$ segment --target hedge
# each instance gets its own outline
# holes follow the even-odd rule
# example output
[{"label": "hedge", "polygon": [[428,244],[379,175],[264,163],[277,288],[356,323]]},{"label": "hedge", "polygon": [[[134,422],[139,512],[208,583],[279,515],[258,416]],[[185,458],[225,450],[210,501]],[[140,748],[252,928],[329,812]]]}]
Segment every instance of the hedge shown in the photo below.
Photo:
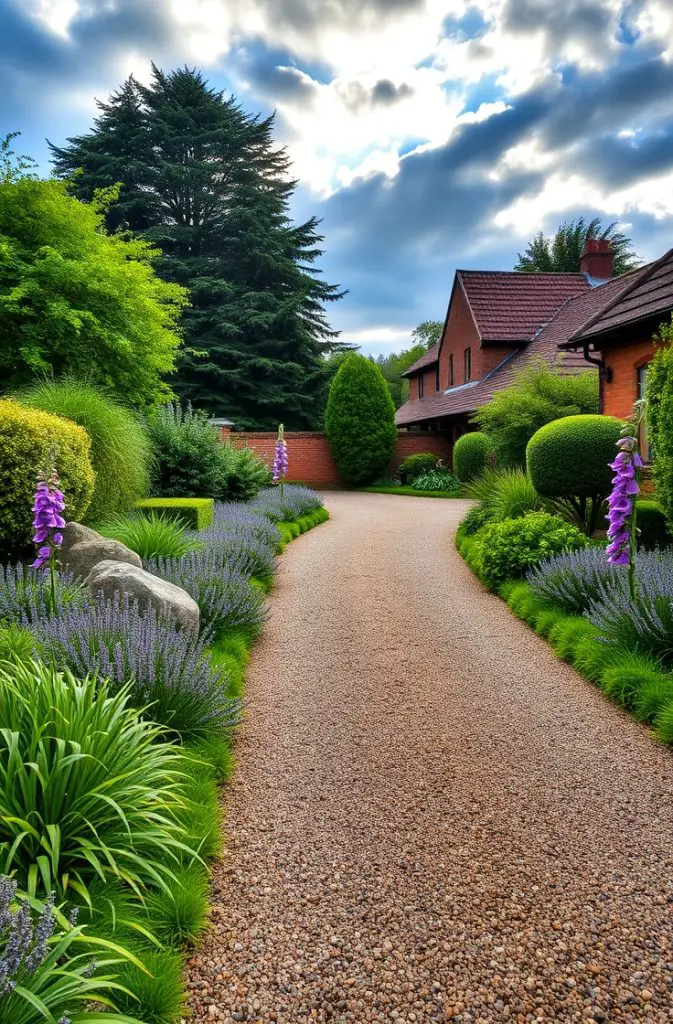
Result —
[{"label": "hedge", "polygon": [[26,407],[11,399],[0,399],[0,548],[3,552],[16,553],[27,547],[31,542],[32,507],[38,472],[55,468],[58,472],[65,501],[65,519],[81,521],[91,503],[94,487],[94,472],[91,462],[91,443],[87,432],[76,424],[59,416]]},{"label": "hedge", "polygon": [[203,530],[211,525],[214,515],[214,498],[149,498],[137,502],[137,508],[144,510],[150,510],[179,520],[190,529]]},{"label": "hedge", "polygon": [[486,434],[478,431],[463,434],[456,442],[453,451],[453,465],[455,474],[461,482],[466,483],[478,476],[484,469],[493,450],[490,440]]}]

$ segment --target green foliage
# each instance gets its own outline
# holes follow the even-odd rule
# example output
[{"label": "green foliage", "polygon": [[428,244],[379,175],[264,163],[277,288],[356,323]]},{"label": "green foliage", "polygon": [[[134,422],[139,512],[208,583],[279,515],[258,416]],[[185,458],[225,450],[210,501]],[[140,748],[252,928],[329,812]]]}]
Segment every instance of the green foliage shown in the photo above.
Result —
[{"label": "green foliage", "polygon": [[174,519],[189,529],[199,531],[207,529],[213,523],[214,509],[214,498],[151,498],[142,500],[137,503],[138,510],[153,511],[165,517]]},{"label": "green foliage", "polygon": [[[625,650],[614,663],[605,667],[600,678],[601,689],[619,705],[632,710],[638,701],[638,707],[642,706],[641,691],[651,694],[667,687],[673,698],[673,678],[662,674],[659,663],[651,657]],[[653,712],[648,720],[655,716]]]},{"label": "green foliage", "polygon": [[202,546],[187,535],[186,527],[177,518],[151,511],[148,515],[127,516],[110,519],[98,528],[102,535],[119,541],[135,552],[144,560],[160,557],[171,558],[180,558]]},{"label": "green foliage", "polygon": [[394,419],[394,406],[380,371],[373,363],[361,356],[352,353],[345,361],[337,373],[330,388],[325,417],[325,429],[337,468],[346,481],[353,484],[366,484],[377,478],[389,463],[394,451],[397,435]]},{"label": "green foliage", "polygon": [[412,330],[412,337],[415,341],[423,346],[426,351],[441,340],[444,327],[444,321],[427,320],[420,323],[417,327]]},{"label": "green foliage", "polygon": [[187,286],[191,304],[184,317],[185,344],[175,387],[180,396],[216,414],[225,413],[243,428],[275,429],[280,420],[290,429],[318,428],[326,396],[322,355],[340,346],[326,319],[325,305],[341,297],[338,289],[322,280],[313,267],[322,254],[316,218],[297,225],[290,221],[290,207],[296,183],[291,179],[289,157],[273,138],[274,120],[246,113],[234,99],[209,86],[199,72],[185,67],[166,73],[155,67],[147,86],[130,77],[107,101],[99,103],[99,115],[89,133],[69,140],[65,148],[52,147],[56,173],[69,179],[77,197],[89,201],[98,189],[124,182],[106,214],[110,230],[124,224],[164,250],[157,269],[164,278]]},{"label": "green foliage", "polygon": [[442,493],[452,496],[459,496],[461,492],[461,485],[455,476],[451,473],[444,469],[439,468],[435,470],[427,471],[416,478],[413,482],[413,486],[414,490],[431,494]]},{"label": "green foliage", "polygon": [[574,662],[577,646],[581,640],[596,637],[599,632],[584,617],[566,614],[553,626],[548,635],[548,639],[556,655],[565,661]]},{"label": "green foliage", "polygon": [[663,510],[656,500],[641,499],[636,502],[637,515],[636,520],[639,533],[638,546],[649,550],[666,547],[673,545],[673,537],[669,531]]},{"label": "green foliage", "polygon": [[673,697],[670,701],[661,706],[659,711],[655,720],[655,732],[658,738],[666,743],[673,744]]},{"label": "green foliage", "polygon": [[606,643],[597,630],[596,632],[578,640],[575,649],[573,662],[576,669],[593,682],[598,683],[607,667],[613,664],[620,657],[623,652],[614,646]]},{"label": "green foliage", "polygon": [[78,424],[85,429],[91,440],[91,457],[95,473],[94,493],[86,517],[89,522],[99,523],[109,516],[123,514],[131,510],[137,501],[149,494],[151,449],[145,429],[133,413],[99,387],[75,378],[65,378],[57,381],[48,380],[34,385],[20,394],[22,404],[64,417]]},{"label": "green foliage", "polygon": [[186,867],[177,869],[164,890],[155,890],[148,896],[146,904],[150,930],[161,943],[172,947],[179,947],[196,941],[203,930],[207,919],[208,893],[208,876],[204,867],[197,862]]},{"label": "green foliage", "polygon": [[[119,971],[119,982],[129,994],[119,993],[115,1000],[120,1011],[137,1014],[145,1024],[177,1024],[186,1012],[186,1001],[183,979],[183,964],[181,954],[167,949],[144,949],[137,952],[143,967],[130,964],[122,966]],[[103,1017],[97,1024],[107,1024]]]},{"label": "green foliage", "polygon": [[24,178],[0,184],[0,331],[3,341],[0,351],[0,376],[11,389],[25,386],[41,374],[79,374],[85,367],[93,382],[105,386],[135,407],[149,406],[170,392],[162,377],[173,371],[179,340],[177,324],[187,296],[181,287],[161,281],[153,270],[158,253],[144,242],[125,234],[108,235],[103,228],[105,204],[114,199],[114,190],[90,203],[82,203],[69,196],[65,184],[55,180],[41,181]]},{"label": "green foliage", "polygon": [[668,524],[669,530],[673,531],[673,348],[670,343],[673,342],[673,319],[660,327],[659,334],[660,344],[656,345],[654,357],[648,368],[647,395],[648,434],[653,454],[653,473],[658,502],[664,513]]},{"label": "green foliage", "polygon": [[36,178],[37,162],[27,155],[17,155],[12,147],[13,140],[20,136],[20,132],[15,131],[7,134],[0,140],[0,184],[11,183],[24,178]]},{"label": "green foliage", "polygon": [[0,551],[20,551],[31,542],[32,507],[38,472],[51,468],[53,463],[59,474],[65,499],[65,514],[68,519],[81,519],[88,509],[94,489],[94,474],[90,458],[91,445],[86,431],[77,425],[45,412],[27,408],[12,400],[2,399],[0,403]]},{"label": "green foliage", "polygon": [[542,272],[579,272],[582,254],[589,239],[606,239],[610,241],[613,254],[613,272],[615,276],[621,275],[638,266],[640,261],[633,249],[631,239],[616,230],[617,221],[603,227],[600,218],[596,217],[587,223],[583,216],[576,220],[563,222],[552,237],[545,237],[541,231],[529,243],[524,253],[518,253],[518,260],[514,270],[531,273]]},{"label": "green foliage", "polygon": [[531,512],[520,518],[493,523],[486,526],[479,535],[479,574],[488,587],[494,587],[506,579],[524,575],[527,570],[544,559],[568,550],[572,550],[584,546],[587,540],[578,529],[556,516],[542,512]]},{"label": "green foliage", "polygon": [[21,661],[26,662],[32,660],[35,648],[35,639],[30,631],[14,623],[0,626],[0,663],[7,661]]},{"label": "green foliage", "polygon": [[[399,486],[391,484],[377,484],[356,489],[365,493],[396,494],[406,496],[429,497],[434,498],[447,499],[456,497],[459,494],[454,490],[421,490],[413,486]],[[441,479],[443,484],[447,482],[445,478]]]},{"label": "green foliage", "polygon": [[408,455],[397,468],[397,474],[402,484],[412,484],[415,479],[422,474],[436,469],[440,460],[438,456],[430,452],[421,452]]},{"label": "green foliage", "polygon": [[453,451],[453,465],[455,474],[462,483],[470,482],[481,474],[487,466],[488,462],[493,450],[491,442],[486,433],[475,431],[464,434],[456,441]]},{"label": "green foliage", "polygon": [[482,508],[490,521],[499,521],[518,518],[529,512],[547,510],[548,504],[536,491],[527,475],[519,469],[487,470],[466,487],[466,494],[482,502]]},{"label": "green foliage", "polygon": [[161,886],[185,849],[177,816],[181,805],[182,776],[176,768],[177,754],[171,744],[156,742],[164,737],[162,731],[126,705],[127,693],[123,690],[112,698],[93,676],[80,682],[69,673],[36,662],[0,669],[0,802],[0,869],[14,873],[27,892],[74,891],[85,899],[92,879],[120,878],[136,889],[148,882]]},{"label": "green foliage", "polygon": [[521,370],[510,386],[496,393],[492,399],[473,414],[472,419],[488,436],[496,455],[498,465],[524,468],[526,461],[526,446],[533,435],[543,425],[564,417],[598,412],[598,373],[593,371],[577,374],[566,374],[556,371],[540,360]]},{"label": "green foliage", "polygon": [[660,672],[652,674],[650,678],[643,679],[643,684],[635,693],[633,699],[633,705],[637,716],[640,720],[651,724],[655,721],[662,710],[673,702],[673,675]]},{"label": "green foliage", "polygon": [[226,491],[222,496],[223,500],[236,501],[248,501],[252,499],[263,489],[271,485],[272,481],[271,472],[266,464],[248,447],[238,448],[229,443],[222,443],[222,451],[227,474]]},{"label": "green foliage", "polygon": [[535,489],[543,496],[565,499],[571,504],[589,536],[594,531],[602,504],[610,491],[613,472],[608,465],[614,460],[623,423],[614,417],[592,415],[569,416],[545,425],[534,434],[527,447],[527,464],[528,474]]},{"label": "green foliage", "polygon": [[[403,373],[425,353],[427,347],[423,344],[417,344],[398,353],[391,353],[387,355],[379,355],[374,361],[381,371],[396,409],[400,407],[407,401],[409,392],[409,382],[407,378],[401,377]],[[338,360],[338,365],[335,372],[347,356],[347,353],[338,353],[331,358]]]}]

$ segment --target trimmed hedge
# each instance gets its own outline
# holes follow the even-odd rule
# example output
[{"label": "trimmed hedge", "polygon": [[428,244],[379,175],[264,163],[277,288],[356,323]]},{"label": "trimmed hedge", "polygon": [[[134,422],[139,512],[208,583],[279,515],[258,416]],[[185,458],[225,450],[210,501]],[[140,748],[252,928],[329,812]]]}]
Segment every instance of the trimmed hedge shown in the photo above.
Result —
[{"label": "trimmed hedge", "polygon": [[83,428],[70,421],[43,411],[28,408],[11,399],[0,399],[0,550],[9,553],[19,552],[30,544],[32,533],[32,507],[38,472],[51,469],[53,463],[59,475],[65,500],[65,519],[81,521],[90,505],[94,489],[94,472],[91,461],[91,444],[89,436]]},{"label": "trimmed hedge", "polygon": [[639,545],[649,550],[659,547],[666,547],[673,544],[673,538],[669,532],[665,514],[657,502],[653,500],[643,499],[636,502],[637,515],[636,522],[640,532]]},{"label": "trimmed hedge", "polygon": [[613,473],[609,466],[617,454],[616,444],[624,423],[616,418],[598,415],[577,415],[556,420],[540,428],[532,437],[527,447],[527,467],[529,476],[537,492],[548,497],[605,497],[610,492]]},{"label": "trimmed hedge", "polygon": [[367,484],[378,478],[393,457],[397,436],[394,405],[387,385],[379,367],[364,356],[351,354],[344,361],[330,385],[325,415],[325,430],[337,469],[346,482],[356,485]]},{"label": "trimmed hedge", "polygon": [[415,479],[425,473],[436,469],[440,460],[438,456],[430,452],[422,452],[409,455],[402,461],[397,470],[400,480],[403,485],[411,484]]},{"label": "trimmed hedge", "polygon": [[178,520],[187,527],[194,530],[203,530],[212,524],[214,513],[214,498],[149,498],[137,502],[137,508],[162,514]]},{"label": "trimmed hedge", "polygon": [[493,452],[491,441],[484,432],[475,431],[464,434],[456,441],[453,451],[453,465],[455,474],[462,483],[466,483],[472,480],[480,474],[486,466],[489,458]]}]

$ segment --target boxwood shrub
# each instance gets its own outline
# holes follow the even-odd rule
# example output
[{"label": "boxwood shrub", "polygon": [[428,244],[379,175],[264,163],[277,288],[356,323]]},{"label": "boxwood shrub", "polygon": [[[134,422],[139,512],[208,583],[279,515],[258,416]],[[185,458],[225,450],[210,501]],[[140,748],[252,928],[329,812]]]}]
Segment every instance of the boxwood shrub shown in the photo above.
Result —
[{"label": "boxwood shrub", "polygon": [[137,502],[137,508],[155,512],[178,520],[189,529],[196,530],[205,530],[212,524],[214,515],[214,498],[188,498],[178,497],[176,498],[149,498]]},{"label": "boxwood shrub", "polygon": [[651,550],[660,547],[666,547],[673,544],[673,538],[669,532],[664,512],[658,503],[654,500],[643,499],[638,501],[636,505],[637,511],[637,525],[639,532],[639,546]]},{"label": "boxwood shrub", "polygon": [[486,466],[493,451],[491,441],[484,432],[475,431],[464,434],[456,441],[453,451],[453,461],[454,471],[459,480],[464,483],[472,480],[480,474]]},{"label": "boxwood shrub", "polygon": [[400,480],[403,485],[412,483],[418,477],[437,468],[439,461],[439,457],[433,453],[429,452],[419,452],[410,455],[405,458],[399,466],[397,471]]}]

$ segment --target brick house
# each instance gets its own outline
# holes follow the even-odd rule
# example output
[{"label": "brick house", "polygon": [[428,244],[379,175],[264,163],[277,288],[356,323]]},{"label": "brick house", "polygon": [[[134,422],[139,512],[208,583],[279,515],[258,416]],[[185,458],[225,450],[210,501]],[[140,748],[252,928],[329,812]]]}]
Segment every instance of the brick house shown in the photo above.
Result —
[{"label": "brick house", "polygon": [[[456,271],[441,340],[405,372],[410,384],[409,400],[397,411],[397,425],[414,431],[447,431],[454,440],[470,428],[469,415],[490,400],[496,392],[510,385],[519,370],[540,358],[563,374],[582,372],[604,365],[595,344],[603,339],[621,347],[623,361],[625,347],[634,346],[627,359],[649,361],[652,351],[651,335],[667,310],[673,308],[673,268],[671,255],[620,278],[612,278],[612,256],[608,241],[590,240],[582,257],[579,274],[528,274],[517,272]],[[616,410],[616,402],[609,398],[609,389],[621,379],[616,369],[608,370],[610,357],[601,373],[604,412]],[[585,333],[592,331],[585,348]]]}]

